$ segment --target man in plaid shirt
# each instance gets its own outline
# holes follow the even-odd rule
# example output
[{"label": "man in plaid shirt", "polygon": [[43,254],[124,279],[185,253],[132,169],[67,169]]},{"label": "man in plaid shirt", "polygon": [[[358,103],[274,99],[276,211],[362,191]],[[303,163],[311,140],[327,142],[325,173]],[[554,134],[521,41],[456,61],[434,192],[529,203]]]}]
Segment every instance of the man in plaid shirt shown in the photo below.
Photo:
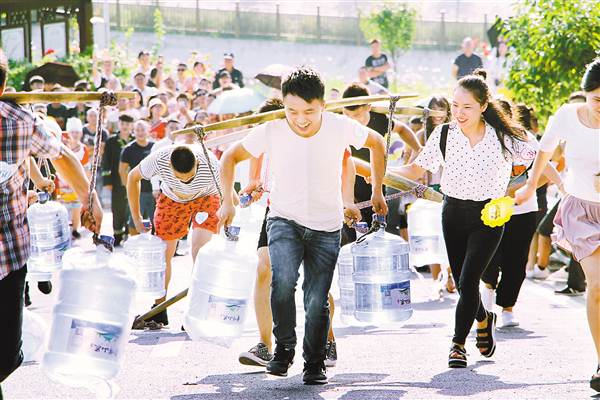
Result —
[{"label": "man in plaid shirt", "polygon": [[[87,210],[90,199],[88,194],[89,182],[81,165],[75,155],[56,138],[50,134],[44,121],[14,103],[0,101],[0,320],[2,324],[0,331],[0,382],[4,381],[21,363],[23,358],[21,350],[21,334],[26,266],[30,251],[30,238],[26,214],[28,202],[27,193],[29,182],[28,160],[31,155],[50,159],[55,168],[74,190],[82,201],[84,210]],[[102,213],[97,196],[94,191],[92,217],[88,214],[83,217],[85,227],[97,233],[101,225]],[[6,86],[8,71],[7,61],[0,48],[0,95],[2,95]]]}]

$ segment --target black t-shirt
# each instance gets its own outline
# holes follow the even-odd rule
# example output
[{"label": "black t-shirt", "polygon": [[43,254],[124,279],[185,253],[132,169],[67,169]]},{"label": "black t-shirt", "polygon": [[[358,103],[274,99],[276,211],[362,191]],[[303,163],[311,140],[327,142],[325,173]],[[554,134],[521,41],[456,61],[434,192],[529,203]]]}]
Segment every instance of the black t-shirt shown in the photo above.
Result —
[{"label": "black t-shirt", "polygon": [[[365,66],[369,68],[376,68],[382,66],[388,62],[388,59],[386,55],[382,53],[379,57],[369,56],[365,62]],[[370,78],[374,81],[387,88],[389,87],[389,85],[386,72],[380,75],[372,78]]]},{"label": "black t-shirt", "polygon": [[[242,72],[239,70],[234,68],[230,73],[232,80],[232,82],[242,88],[244,87],[243,76]],[[213,84],[213,89],[216,89],[220,87],[218,77],[221,72],[226,70],[224,67],[217,72]]]},{"label": "black t-shirt", "polygon": [[[135,140],[123,148],[121,154],[120,161],[129,164],[130,169],[134,168],[145,158],[150,154],[152,147],[154,143],[150,142],[144,147],[140,146]],[[141,182],[141,192],[152,192],[152,187],[150,181],[143,179]]]},{"label": "black t-shirt", "polygon": [[[372,192],[371,185],[366,182],[363,177],[357,175],[356,177],[354,191],[355,202],[360,202],[370,200]],[[377,132],[382,136],[386,135],[388,127],[388,118],[386,115],[370,111],[370,119],[367,126]],[[351,147],[352,156],[361,159],[370,163],[370,150],[365,147],[358,149]],[[370,207],[365,209],[361,210],[363,221],[371,223],[372,215],[373,211]]]},{"label": "black t-shirt", "polygon": [[475,69],[484,67],[481,59],[477,54],[472,54],[469,58],[463,54],[461,54],[455,59],[454,64],[458,66],[457,80],[473,72]]},{"label": "black t-shirt", "polygon": [[[87,126],[83,126],[82,142],[87,146],[94,146],[95,134],[96,133],[91,132]],[[108,137],[108,131],[105,129],[102,130],[101,138],[101,142],[105,144]]]},{"label": "black t-shirt", "polygon": [[60,103],[60,106],[56,108],[51,105],[48,105],[47,110],[47,115],[53,117],[62,129],[65,130],[66,122],[69,118],[74,117],[77,115],[76,109],[68,108],[64,105]]}]

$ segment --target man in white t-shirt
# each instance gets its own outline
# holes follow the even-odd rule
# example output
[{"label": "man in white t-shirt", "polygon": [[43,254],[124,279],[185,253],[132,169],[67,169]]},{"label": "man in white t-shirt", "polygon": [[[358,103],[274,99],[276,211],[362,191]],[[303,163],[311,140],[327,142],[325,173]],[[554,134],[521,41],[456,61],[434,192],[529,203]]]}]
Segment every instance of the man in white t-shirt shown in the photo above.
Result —
[{"label": "man in white t-shirt", "polygon": [[343,206],[341,190],[342,161],[346,148],[351,145],[357,148],[366,147],[371,150],[374,212],[386,215],[387,211],[381,185],[384,172],[384,142],[380,135],[349,118],[324,111],[324,85],[319,73],[308,67],[299,67],[283,79],[282,92],[286,118],[266,123],[255,128],[244,140],[229,148],[221,157],[221,178],[223,182],[223,202],[220,213],[221,224],[228,226],[235,216],[233,189],[235,164],[252,157],[257,158],[266,153],[270,161],[270,169],[273,182],[270,193],[270,210],[267,223],[269,253],[272,265],[271,304],[276,342],[274,358],[267,364],[267,373],[285,377],[294,357],[296,341],[296,311],[294,297],[300,264],[304,262],[304,304],[306,315],[303,354],[305,361],[303,379],[306,384],[321,384],[327,382],[324,361],[329,320],[328,295],[340,246],[340,232],[343,222]]},{"label": "man in white t-shirt", "polygon": [[[219,219],[217,213],[220,203],[217,187],[213,179],[213,174],[218,181],[219,177],[217,169],[218,161],[212,153],[208,153],[210,160],[206,159],[201,147],[197,145],[175,145],[152,153],[129,173],[127,183],[127,193],[133,222],[137,231],[141,233],[149,231],[143,225],[140,210],[140,183],[142,179],[150,180],[157,175],[160,179],[160,193],[157,199],[154,220],[155,234],[166,242],[166,274],[165,285],[168,290],[171,273],[171,262],[176,250],[177,241],[186,236],[191,222],[193,227],[191,253],[194,261],[199,249],[207,243],[218,230]],[[166,309],[150,319],[168,326]],[[155,306],[166,299],[166,295],[155,301]]]}]

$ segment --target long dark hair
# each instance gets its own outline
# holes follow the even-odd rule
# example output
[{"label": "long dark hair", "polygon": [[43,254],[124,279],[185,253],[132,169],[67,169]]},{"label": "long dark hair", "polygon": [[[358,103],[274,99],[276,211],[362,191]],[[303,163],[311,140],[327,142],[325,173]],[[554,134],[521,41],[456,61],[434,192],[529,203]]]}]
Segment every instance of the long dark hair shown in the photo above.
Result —
[{"label": "long dark hair", "polygon": [[476,100],[482,106],[488,104],[486,109],[482,114],[485,121],[494,128],[498,139],[505,154],[510,152],[506,146],[505,139],[507,137],[512,141],[517,140],[524,141],[526,137],[524,129],[516,122],[511,119],[504,111],[499,103],[492,98],[488,85],[482,77],[486,72],[482,73],[476,70],[472,75],[468,75],[462,78],[458,82],[458,86],[470,92]]},{"label": "long dark hair", "polygon": [[591,63],[587,65],[586,70],[582,79],[581,85],[581,89],[585,92],[590,92],[595,90],[600,87],[600,58],[597,58]]},{"label": "long dark hair", "polygon": [[[437,96],[432,96],[427,106],[428,109],[432,109],[434,107],[438,107],[446,109],[446,117],[443,123],[448,123],[451,119],[451,114],[450,105],[448,100],[445,96],[439,95]],[[425,138],[428,139],[435,127],[433,123],[433,120],[431,116],[428,116],[425,122]]]},{"label": "long dark hair", "polygon": [[530,107],[523,103],[518,103],[515,107],[517,111],[517,117],[520,124],[528,131],[533,132],[535,126],[537,122],[534,110],[532,107]]}]

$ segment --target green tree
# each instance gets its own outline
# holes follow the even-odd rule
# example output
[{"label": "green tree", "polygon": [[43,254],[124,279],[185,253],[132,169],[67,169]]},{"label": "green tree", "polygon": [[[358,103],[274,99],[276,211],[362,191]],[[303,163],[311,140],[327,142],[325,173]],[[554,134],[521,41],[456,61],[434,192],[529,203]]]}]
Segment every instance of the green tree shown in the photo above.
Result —
[{"label": "green tree", "polygon": [[600,54],[600,7],[596,0],[523,0],[518,6],[516,16],[508,20],[503,28],[510,47],[508,62],[510,66],[507,84],[516,101],[534,106],[543,123],[562,104],[566,101],[571,92],[578,90],[585,66]]},{"label": "green tree", "polygon": [[154,26],[155,42],[153,46],[152,51],[153,55],[156,56],[162,47],[164,39],[165,33],[165,29],[163,17],[161,12],[159,8],[157,7],[154,12],[153,16],[154,20]]},{"label": "green tree", "polygon": [[368,15],[360,17],[360,28],[366,38],[377,38],[381,39],[383,49],[389,53],[393,61],[395,76],[397,73],[397,60],[401,52],[409,50],[412,46],[415,35],[416,25],[416,11],[404,5],[400,6],[396,4],[385,2],[382,8],[373,11]]}]

